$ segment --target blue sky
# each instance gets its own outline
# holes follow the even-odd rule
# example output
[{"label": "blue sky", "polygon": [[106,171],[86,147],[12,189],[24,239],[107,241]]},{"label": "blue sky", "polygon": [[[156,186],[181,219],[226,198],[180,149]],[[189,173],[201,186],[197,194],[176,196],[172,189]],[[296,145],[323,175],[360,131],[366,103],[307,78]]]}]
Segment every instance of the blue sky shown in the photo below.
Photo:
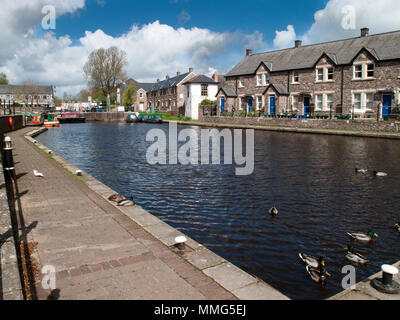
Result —
[{"label": "blue sky", "polygon": [[167,24],[176,28],[182,27],[189,28],[195,27],[208,29],[218,32],[230,32],[241,31],[247,34],[256,31],[262,32],[266,41],[271,44],[275,36],[275,30],[285,29],[287,25],[295,24],[297,33],[303,34],[308,30],[313,22],[315,11],[324,8],[328,0],[318,0],[286,1],[284,6],[281,1],[271,0],[246,0],[242,1],[232,0],[155,0],[148,1],[114,0],[87,0],[85,8],[73,14],[63,16],[57,20],[57,35],[67,34],[76,40],[83,36],[85,30],[93,31],[100,29],[111,36],[116,37],[128,31],[133,24],[143,25],[158,20],[163,24]]},{"label": "blue sky", "polygon": [[[128,60],[127,75],[143,82],[155,81],[168,75],[173,76],[177,71],[184,72],[193,67],[196,73],[212,74],[215,70],[222,74],[226,73],[244,57],[247,48],[257,52],[293,47],[295,40],[299,39],[308,44],[359,36],[361,27],[370,27],[370,34],[400,30],[400,0],[284,0],[280,1],[272,0],[152,0],[148,1],[126,0],[0,0],[0,72],[6,73],[11,82],[15,84],[33,81],[37,83],[57,86],[57,94],[61,95],[65,92],[75,94],[88,86],[82,70],[92,50],[116,46],[127,53]],[[48,31],[42,28],[43,8],[50,5],[57,11],[56,29]],[[350,7],[352,28],[345,28],[343,24]]]}]

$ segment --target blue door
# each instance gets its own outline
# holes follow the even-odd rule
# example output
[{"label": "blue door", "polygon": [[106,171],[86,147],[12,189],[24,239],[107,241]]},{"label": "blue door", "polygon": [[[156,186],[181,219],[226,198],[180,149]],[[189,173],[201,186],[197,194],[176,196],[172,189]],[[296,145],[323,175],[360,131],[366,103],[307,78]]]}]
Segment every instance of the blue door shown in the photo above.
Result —
[{"label": "blue door", "polygon": [[310,101],[310,97],[304,97],[304,115],[310,114],[311,112]]},{"label": "blue door", "polygon": [[223,98],[221,98],[221,114],[225,113],[224,112],[225,99]]},{"label": "blue door", "polygon": [[270,114],[271,116],[275,116],[276,110],[275,98],[276,97],[272,96],[270,98]]},{"label": "blue door", "polygon": [[251,98],[249,98],[248,103],[248,112],[250,113],[252,111],[253,103],[253,99]]},{"label": "blue door", "polygon": [[392,100],[392,95],[383,95],[383,101],[382,116],[385,117],[389,116],[391,114]]}]

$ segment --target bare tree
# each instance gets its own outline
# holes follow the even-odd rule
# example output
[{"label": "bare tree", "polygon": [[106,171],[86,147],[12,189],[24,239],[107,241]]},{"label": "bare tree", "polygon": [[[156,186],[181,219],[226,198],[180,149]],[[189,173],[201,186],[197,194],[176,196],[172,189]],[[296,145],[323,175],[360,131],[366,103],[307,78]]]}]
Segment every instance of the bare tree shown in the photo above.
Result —
[{"label": "bare tree", "polygon": [[91,88],[95,87],[100,88],[105,96],[113,94],[121,83],[123,83],[126,78],[125,68],[127,65],[127,54],[122,50],[120,50],[116,47],[111,47],[107,49],[102,48],[94,51],[89,55],[89,58],[83,69],[85,76],[88,81]]}]

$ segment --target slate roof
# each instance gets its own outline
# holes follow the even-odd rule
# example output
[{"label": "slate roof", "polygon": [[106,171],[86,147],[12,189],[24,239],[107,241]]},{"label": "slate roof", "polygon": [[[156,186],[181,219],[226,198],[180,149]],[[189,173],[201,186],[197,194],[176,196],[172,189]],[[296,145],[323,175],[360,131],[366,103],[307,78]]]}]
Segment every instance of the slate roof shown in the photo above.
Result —
[{"label": "slate roof", "polygon": [[219,83],[215,81],[211,78],[207,76],[203,75],[198,75],[194,77],[185,82],[184,84],[189,84],[193,83],[202,84],[215,84]]},{"label": "slate roof", "polygon": [[377,61],[400,59],[400,30],[392,32],[329,42],[286,49],[255,54],[247,56],[234,67],[226,76],[237,76],[254,74],[263,61],[269,67],[271,72],[313,68],[320,58],[325,54],[338,65],[344,65],[351,64],[355,58],[364,47]]},{"label": "slate roof", "polygon": [[225,85],[223,86],[221,86],[218,91],[217,94],[218,95],[221,90],[224,92],[227,97],[237,97],[237,95],[236,91],[233,87]]},{"label": "slate roof", "polygon": [[146,91],[146,92],[151,91],[151,87],[152,88],[154,84],[152,83],[142,83],[136,82],[136,88],[137,90],[142,89]]},{"label": "slate roof", "polygon": [[187,77],[190,73],[189,72],[187,73],[181,74],[181,75],[170,78],[168,80],[166,79],[162,81],[154,83],[152,86],[150,91],[156,91],[160,89],[166,89],[170,87],[176,86],[178,84]]},{"label": "slate roof", "polygon": [[286,85],[282,83],[271,83],[264,92],[264,93],[271,87],[273,87],[279,95],[288,95],[290,94],[288,89],[287,85]]},{"label": "slate roof", "polygon": [[0,94],[4,95],[5,94],[30,94],[49,95],[53,95],[53,88],[52,86],[32,85],[0,85]]}]

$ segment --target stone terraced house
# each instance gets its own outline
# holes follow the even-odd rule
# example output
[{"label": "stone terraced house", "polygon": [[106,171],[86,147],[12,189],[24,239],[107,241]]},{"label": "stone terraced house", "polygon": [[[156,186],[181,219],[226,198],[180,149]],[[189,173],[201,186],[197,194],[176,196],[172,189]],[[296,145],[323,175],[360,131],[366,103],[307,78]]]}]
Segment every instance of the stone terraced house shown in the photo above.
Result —
[{"label": "stone terraced house", "polygon": [[398,110],[400,81],[400,31],[371,35],[368,28],[362,28],[360,37],[311,45],[303,46],[301,41],[296,41],[293,48],[262,53],[254,54],[248,48],[245,58],[226,74],[217,94],[219,108],[218,112],[247,111],[261,111],[270,115],[289,113],[301,115],[312,114],[353,114],[357,118],[380,117],[390,115],[394,110]]},{"label": "stone terraced house", "polygon": [[168,112],[184,114],[185,94],[185,88],[184,83],[195,75],[190,67],[189,72],[182,74],[178,72],[176,76],[172,77],[166,76],[165,80],[161,81],[159,78],[157,82],[152,85],[151,89],[147,93],[148,106],[154,107],[157,112]]},{"label": "stone terraced house", "polygon": [[54,97],[54,86],[48,86],[32,84],[27,85],[0,85],[0,104],[2,105],[10,103],[14,103],[20,105],[28,107],[44,107],[48,108],[53,105]]}]

